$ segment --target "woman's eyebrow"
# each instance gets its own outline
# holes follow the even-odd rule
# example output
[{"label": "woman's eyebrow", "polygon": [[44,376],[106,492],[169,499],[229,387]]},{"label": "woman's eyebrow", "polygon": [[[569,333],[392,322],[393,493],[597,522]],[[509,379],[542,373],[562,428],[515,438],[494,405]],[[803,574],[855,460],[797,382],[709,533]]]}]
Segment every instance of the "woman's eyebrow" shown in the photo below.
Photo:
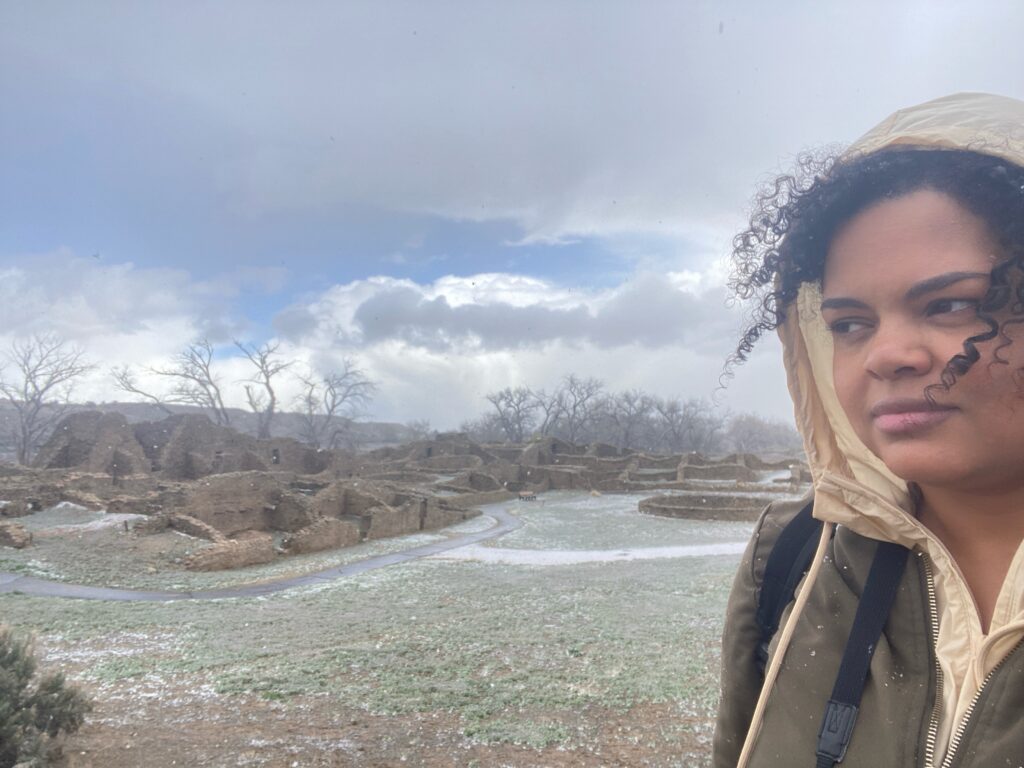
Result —
[{"label": "woman's eyebrow", "polygon": [[864,302],[853,298],[843,297],[835,297],[822,300],[820,310],[833,309],[843,309],[847,308],[868,309],[868,305]]},{"label": "woman's eyebrow", "polygon": [[925,294],[945,288],[963,280],[990,277],[990,273],[983,272],[956,271],[935,276],[921,281],[913,285],[905,294],[905,298],[909,300],[918,298]]},{"label": "woman's eyebrow", "polygon": [[[912,300],[928,293],[943,289],[958,282],[969,279],[990,278],[990,273],[984,272],[956,271],[938,275],[921,281],[913,285],[905,294],[906,300]],[[854,308],[859,309],[868,309],[870,305],[860,300],[849,297],[833,297],[822,300],[821,310]]]}]

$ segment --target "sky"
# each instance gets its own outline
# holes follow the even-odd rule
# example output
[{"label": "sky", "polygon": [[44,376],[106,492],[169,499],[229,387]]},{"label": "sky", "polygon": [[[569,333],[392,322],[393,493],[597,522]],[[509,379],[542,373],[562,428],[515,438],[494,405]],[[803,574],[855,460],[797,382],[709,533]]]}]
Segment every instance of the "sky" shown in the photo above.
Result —
[{"label": "sky", "polygon": [[[84,350],[96,367],[78,388],[79,399],[125,399],[113,389],[109,369],[129,364],[155,390],[162,382],[145,374],[200,337],[218,346],[217,370],[234,405],[243,406],[242,385],[250,370],[231,342],[276,343],[298,370],[324,374],[351,358],[379,385],[369,416],[399,423],[421,418],[444,430],[486,410],[485,394],[507,386],[554,387],[567,374],[598,377],[612,390],[640,388],[661,396],[712,398],[724,410],[793,418],[777,342],[769,340],[720,392],[720,370],[742,327],[742,312],[726,300],[727,257],[759,184],[788,168],[802,150],[848,144],[894,110],[957,91],[985,91],[1024,99],[1024,5],[1014,2],[482,2],[62,2],[3,0],[0,11],[0,346],[32,333],[53,332]],[[282,380],[284,403],[298,392]]]}]

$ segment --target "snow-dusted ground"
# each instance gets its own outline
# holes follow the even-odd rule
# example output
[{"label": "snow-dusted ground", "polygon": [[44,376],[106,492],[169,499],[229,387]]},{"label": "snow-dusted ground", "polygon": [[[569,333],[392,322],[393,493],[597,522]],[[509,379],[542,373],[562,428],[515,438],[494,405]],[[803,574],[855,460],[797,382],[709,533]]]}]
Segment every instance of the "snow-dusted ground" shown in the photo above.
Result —
[{"label": "snow-dusted ground", "polygon": [[726,521],[701,521],[662,518],[639,514],[637,504],[649,494],[617,494],[593,495],[577,492],[543,493],[536,502],[504,502],[482,507],[483,515],[449,531],[468,532],[490,520],[487,512],[491,509],[503,509],[519,517],[523,524],[521,528],[486,544],[470,545],[431,556],[436,559],[480,562],[488,564],[553,566],[589,563],[741,554],[750,535],[753,523]]},{"label": "snow-dusted ground", "polygon": [[472,545],[431,556],[438,559],[469,560],[486,563],[516,565],[572,565],[584,563],[709,556],[742,554],[746,545],[745,541],[728,543],[681,546],[636,548],[621,550],[550,550],[506,549],[476,545]]},{"label": "snow-dusted ground", "polygon": [[127,521],[142,519],[146,516],[134,514],[109,514],[102,510],[94,511],[70,502],[62,502],[50,508],[19,518],[17,522],[37,534],[80,532],[100,530],[104,528],[121,526]]}]

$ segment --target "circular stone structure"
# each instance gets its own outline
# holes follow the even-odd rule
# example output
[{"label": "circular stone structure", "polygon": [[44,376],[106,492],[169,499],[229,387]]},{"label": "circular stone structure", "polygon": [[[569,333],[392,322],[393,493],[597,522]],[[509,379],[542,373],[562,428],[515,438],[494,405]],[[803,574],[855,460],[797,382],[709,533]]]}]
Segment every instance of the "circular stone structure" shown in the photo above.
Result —
[{"label": "circular stone structure", "polygon": [[755,521],[773,497],[749,494],[723,494],[709,493],[699,494],[661,495],[642,499],[638,505],[639,510],[642,514],[696,520]]}]

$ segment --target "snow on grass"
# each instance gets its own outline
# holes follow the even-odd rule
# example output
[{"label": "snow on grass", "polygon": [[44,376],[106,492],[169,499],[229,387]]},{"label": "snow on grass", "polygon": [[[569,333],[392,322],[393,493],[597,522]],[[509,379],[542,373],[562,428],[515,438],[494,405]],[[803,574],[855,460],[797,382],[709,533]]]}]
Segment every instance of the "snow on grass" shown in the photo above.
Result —
[{"label": "snow on grass", "polygon": [[182,639],[179,633],[169,631],[147,632],[136,631],[116,632],[86,641],[66,642],[60,635],[50,637],[42,657],[46,663],[75,664],[98,664],[113,658],[122,658],[141,655],[166,654],[174,652],[180,645]]},{"label": "snow on grass", "polygon": [[[642,515],[638,510],[639,502],[651,494],[608,494],[597,496],[575,492],[544,493],[535,502],[505,502],[497,506],[515,514],[524,523],[521,528],[489,543],[494,547],[534,550],[627,550],[651,547],[688,547],[697,545],[747,542],[753,530],[753,522],[690,520]],[[490,506],[481,508],[486,515]]]},{"label": "snow on grass", "polygon": [[716,555],[741,555],[746,546],[745,540],[740,542],[682,546],[637,548],[618,550],[541,550],[511,549],[473,545],[434,555],[433,558],[460,560],[471,560],[484,563],[496,563],[514,565],[528,565],[551,566],[587,563],[687,557],[700,557]]},{"label": "snow on grass", "polygon": [[[455,717],[467,742],[511,742],[574,748],[595,739],[601,724],[586,714],[650,703],[669,705],[687,725],[662,737],[670,753],[680,755],[691,748],[693,733],[709,734],[717,700],[719,645],[726,599],[739,557],[706,552],[700,556],[645,559],[626,557],[543,568],[436,558],[409,562],[341,580],[259,598],[156,604],[41,599],[14,594],[0,595],[0,614],[6,624],[38,633],[49,659],[87,687],[99,702],[112,702],[110,718],[130,718],[131,702],[158,701],[167,721],[186,723],[203,719],[211,697],[236,697],[240,704],[256,697],[289,711],[316,696],[381,715],[443,712]],[[713,525],[644,517],[635,512],[635,496],[565,497],[558,503],[512,505],[529,529],[517,545],[523,553],[543,530],[553,537],[544,545],[557,559],[559,550],[627,552],[631,549],[723,546],[744,540],[750,524]],[[386,540],[371,544],[407,548],[410,540]],[[703,765],[707,755],[688,755],[683,765]]]},{"label": "snow on grass", "polygon": [[74,526],[79,526],[97,522],[103,520],[108,514],[104,511],[94,511],[70,502],[61,502],[56,505],[47,509],[19,518],[18,522],[31,531],[38,532]]},{"label": "snow on grass", "polygon": [[36,535],[41,537],[94,531],[110,528],[124,527],[126,523],[146,519],[145,515],[126,513],[101,513],[102,517],[91,521],[64,525],[51,525],[36,530]]}]

